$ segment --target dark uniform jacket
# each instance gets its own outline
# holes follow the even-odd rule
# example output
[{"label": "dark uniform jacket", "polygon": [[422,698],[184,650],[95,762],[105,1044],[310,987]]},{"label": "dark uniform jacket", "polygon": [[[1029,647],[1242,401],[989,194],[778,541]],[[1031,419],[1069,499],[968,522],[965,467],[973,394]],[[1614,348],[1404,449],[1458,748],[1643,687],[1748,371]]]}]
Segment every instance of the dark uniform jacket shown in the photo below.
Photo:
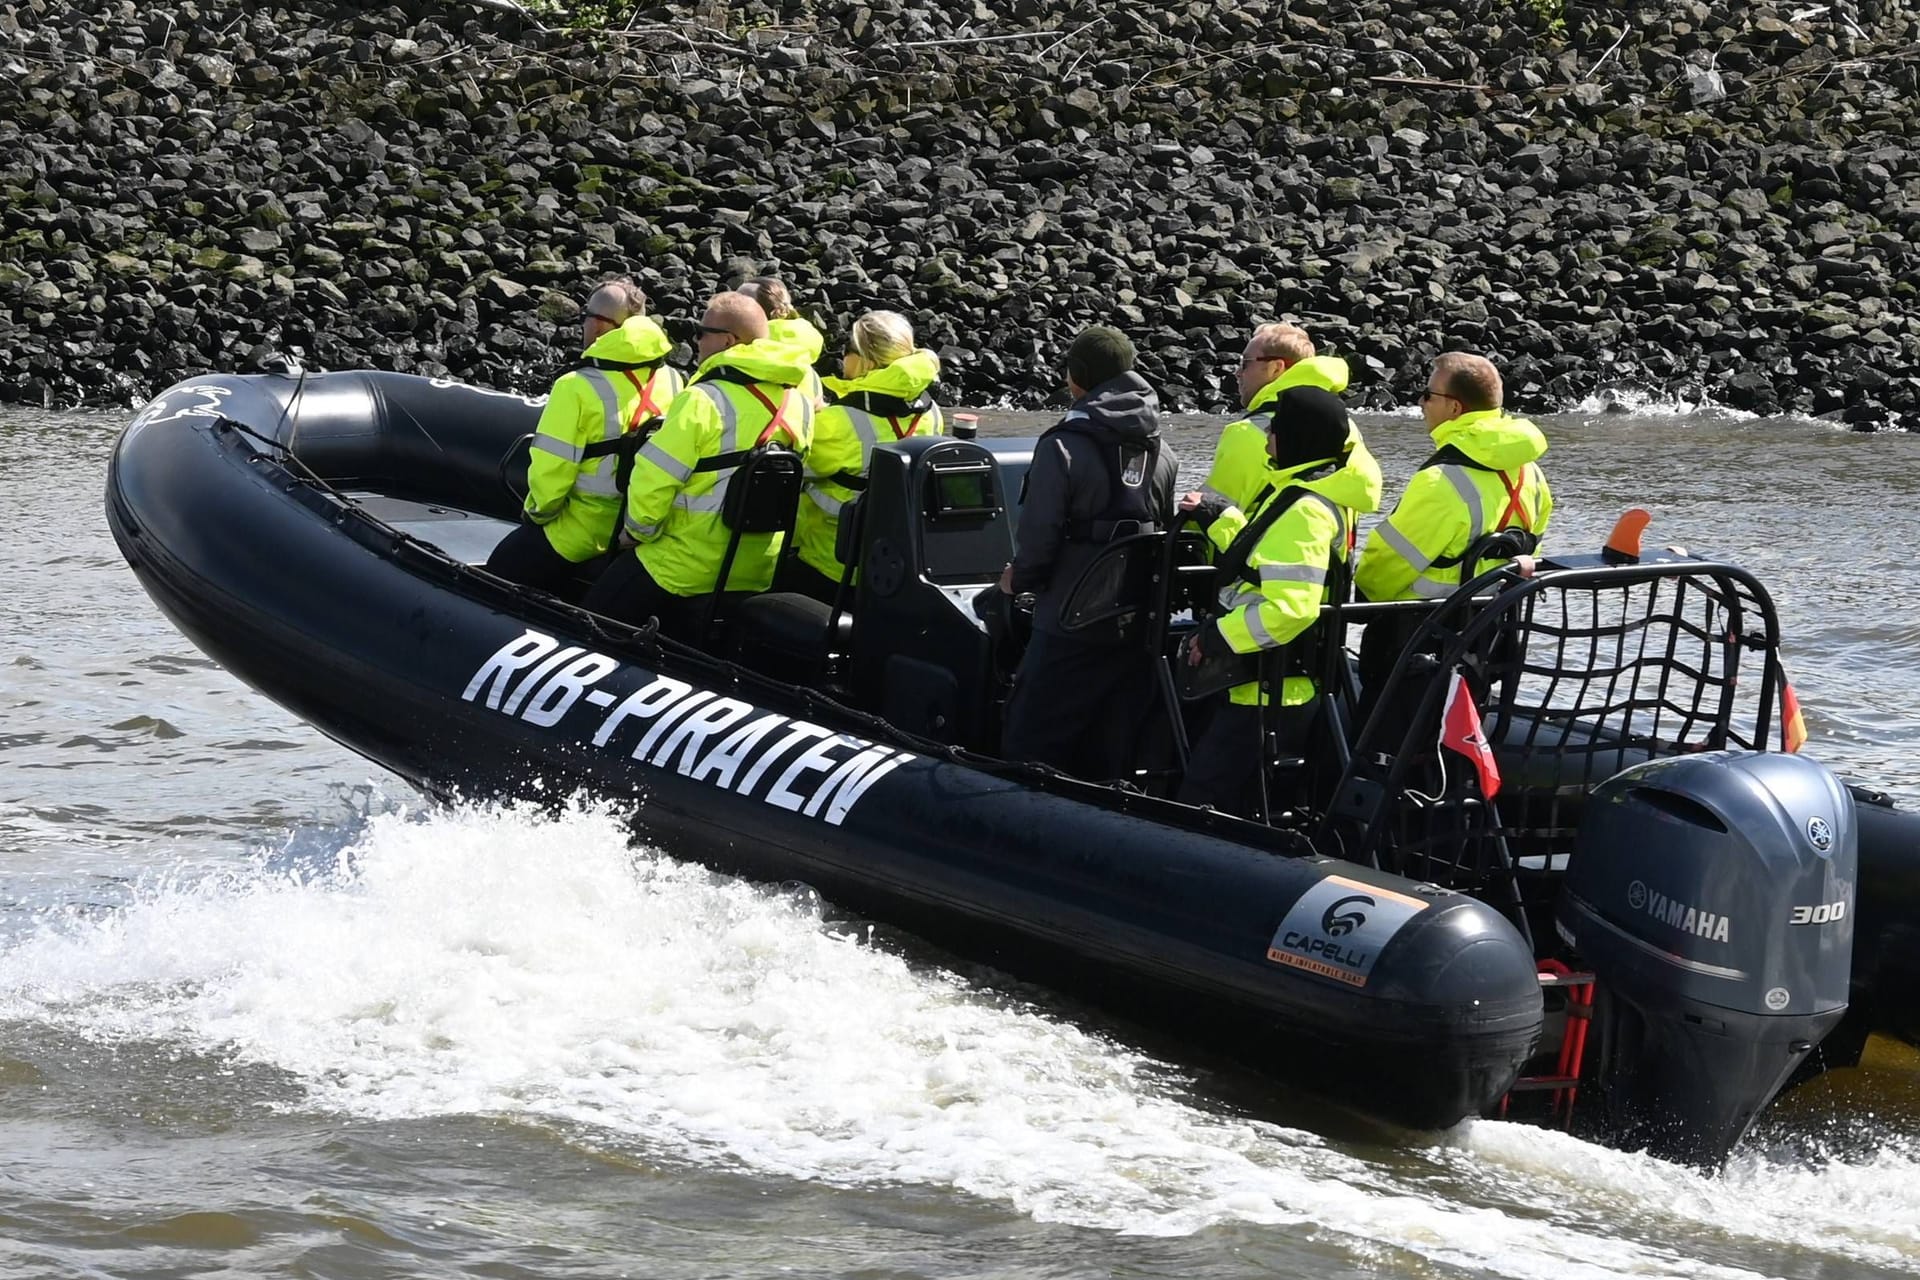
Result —
[{"label": "dark uniform jacket", "polygon": [[1059,634],[1059,603],[1102,547],[1137,524],[1143,530],[1169,525],[1176,500],[1178,462],[1174,452],[1160,441],[1157,396],[1144,379],[1130,371],[1091,390],[1038,443],[1025,482],[1012,581],[1014,593],[1036,593],[1034,628]]}]

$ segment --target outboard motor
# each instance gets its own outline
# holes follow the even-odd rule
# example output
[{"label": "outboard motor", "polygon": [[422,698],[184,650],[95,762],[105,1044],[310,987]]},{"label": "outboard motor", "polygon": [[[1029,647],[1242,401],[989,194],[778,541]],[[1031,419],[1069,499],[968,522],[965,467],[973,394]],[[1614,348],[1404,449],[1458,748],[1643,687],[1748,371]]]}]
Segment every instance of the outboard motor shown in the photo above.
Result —
[{"label": "outboard motor", "polygon": [[1717,1165],[1846,1010],[1850,977],[1857,856],[1854,804],[1827,768],[1803,756],[1769,753],[1713,752],[1655,760],[1625,770],[1602,784],[1589,799],[1559,908],[1559,930],[1595,976],[1594,1033],[1600,1055],[1587,1090],[1597,1086],[1602,1141],[1693,1164]]}]

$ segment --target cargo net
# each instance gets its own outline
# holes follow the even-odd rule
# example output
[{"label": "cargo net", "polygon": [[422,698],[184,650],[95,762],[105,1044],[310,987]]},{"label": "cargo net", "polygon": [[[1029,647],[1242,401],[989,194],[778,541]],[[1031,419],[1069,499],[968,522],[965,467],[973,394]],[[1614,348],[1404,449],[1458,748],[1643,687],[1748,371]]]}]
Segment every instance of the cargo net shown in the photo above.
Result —
[{"label": "cargo net", "polygon": [[[1741,570],[1694,564],[1555,572],[1517,583],[1471,613],[1453,604],[1435,618],[1437,665],[1429,661],[1421,709],[1386,775],[1369,843],[1389,870],[1498,900],[1531,914],[1551,900],[1553,878],[1566,867],[1586,795],[1620,770],[1659,757],[1729,748],[1764,749],[1778,685],[1775,620],[1764,590]],[[1448,692],[1458,685],[1462,675],[1500,775],[1497,794],[1489,799],[1471,757],[1441,745]]]}]

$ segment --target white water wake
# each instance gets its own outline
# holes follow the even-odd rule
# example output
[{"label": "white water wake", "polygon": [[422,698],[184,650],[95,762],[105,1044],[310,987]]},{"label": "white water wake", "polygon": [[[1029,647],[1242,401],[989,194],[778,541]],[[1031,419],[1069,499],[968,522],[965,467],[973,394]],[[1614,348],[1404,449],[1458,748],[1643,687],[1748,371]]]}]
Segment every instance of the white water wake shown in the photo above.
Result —
[{"label": "white water wake", "polygon": [[1555,412],[1576,415],[1628,415],[1641,418],[1704,418],[1717,422],[1740,422],[1757,420],[1757,414],[1719,404],[1703,391],[1696,400],[1683,393],[1659,392],[1632,386],[1619,386],[1595,391],[1576,402]]},{"label": "white water wake", "polygon": [[312,1108],[386,1119],[481,1113],[520,1119],[650,1158],[849,1186],[945,1185],[1043,1220],[1133,1233],[1188,1234],[1218,1223],[1271,1224],[1337,1242],[1367,1264],[1401,1272],[1453,1267],[1545,1280],[1624,1275],[1730,1277],[1757,1273],[1710,1259],[1778,1250],[1920,1272],[1920,1150],[1886,1145],[1864,1163],[1783,1166],[1752,1159],[1716,1179],[1515,1125],[1473,1124],[1425,1149],[1356,1155],[1309,1134],[1195,1103],[1176,1070],[1007,998],[866,944],[863,931],[827,922],[809,893],[768,891],[630,846],[619,819],[588,807],[556,817],[490,807],[374,817],[337,859],[262,857],[244,874],[186,882],[158,878],[112,915],[46,914],[0,954],[0,1018],[42,1021],[88,1037],[169,1043],[291,1073]]}]

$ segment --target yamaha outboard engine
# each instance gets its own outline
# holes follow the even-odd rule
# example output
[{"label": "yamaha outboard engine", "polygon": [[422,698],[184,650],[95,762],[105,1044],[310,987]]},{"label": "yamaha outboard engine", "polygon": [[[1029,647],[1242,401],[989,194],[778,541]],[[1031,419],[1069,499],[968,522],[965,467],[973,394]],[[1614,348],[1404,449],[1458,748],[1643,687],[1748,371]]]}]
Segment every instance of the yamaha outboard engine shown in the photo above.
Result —
[{"label": "yamaha outboard engine", "polygon": [[1595,976],[1594,1034],[1600,1055],[1581,1097],[1597,1086],[1602,1140],[1688,1163],[1716,1166],[1845,1011],[1850,977],[1857,854],[1853,802],[1826,767],[1794,754],[1714,752],[1656,760],[1627,769],[1601,785],[1589,799],[1559,908],[1559,929]]}]

